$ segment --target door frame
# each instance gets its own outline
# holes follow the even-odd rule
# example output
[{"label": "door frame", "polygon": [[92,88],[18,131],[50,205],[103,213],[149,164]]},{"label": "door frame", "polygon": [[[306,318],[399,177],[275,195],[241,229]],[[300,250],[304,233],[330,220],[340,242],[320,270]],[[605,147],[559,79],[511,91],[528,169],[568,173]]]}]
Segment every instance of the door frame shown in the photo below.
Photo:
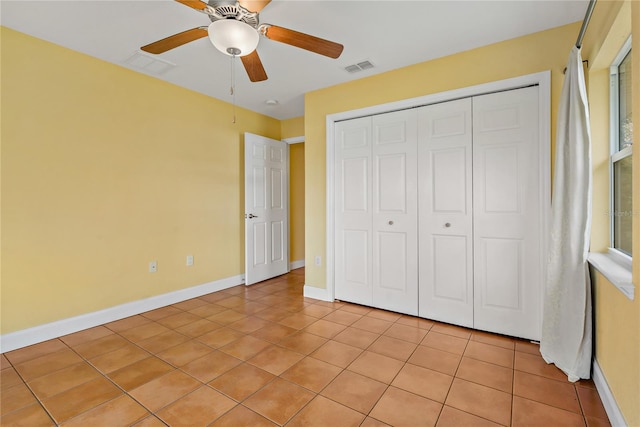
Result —
[{"label": "door frame", "polygon": [[[539,85],[539,124],[540,150],[539,165],[541,172],[542,183],[539,197],[545,204],[540,226],[542,231],[540,268],[542,278],[546,277],[547,247],[551,208],[551,161],[551,70],[545,71],[438,93],[327,115],[326,119],[326,252],[325,256],[326,264],[326,290],[314,289],[313,297],[332,302],[335,298],[335,267],[334,236],[335,228],[334,213],[335,207],[334,200],[335,194],[334,190],[335,122],[361,117],[385,113],[485,94],[521,88],[533,85]],[[540,289],[544,294],[544,285]]]},{"label": "door frame", "polygon": [[290,149],[291,145],[297,144],[305,142],[305,135],[292,137],[282,139],[281,141],[286,143],[288,151],[287,156],[287,186],[288,210],[287,232],[288,238],[287,247],[289,258],[288,263],[289,267],[289,271],[300,268],[305,267],[304,259],[304,255],[302,260],[291,260],[292,255],[291,254],[291,211],[292,208],[291,203],[291,173],[290,169],[291,165],[291,158]]}]

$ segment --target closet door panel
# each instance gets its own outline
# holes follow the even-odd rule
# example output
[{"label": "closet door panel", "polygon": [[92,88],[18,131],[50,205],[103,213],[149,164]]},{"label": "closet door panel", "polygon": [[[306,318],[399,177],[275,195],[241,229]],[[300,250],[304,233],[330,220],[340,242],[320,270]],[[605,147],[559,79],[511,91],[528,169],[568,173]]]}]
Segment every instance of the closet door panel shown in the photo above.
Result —
[{"label": "closet door panel", "polygon": [[407,157],[405,153],[392,154],[376,156],[376,168],[375,186],[378,190],[376,201],[376,211],[382,214],[393,214],[397,213],[406,215],[409,202],[407,199]]},{"label": "closet door panel", "polygon": [[519,310],[523,303],[523,296],[522,291],[523,279],[522,274],[525,269],[523,263],[523,241],[519,239],[481,238],[479,242],[480,246],[478,253],[477,267],[485,273],[481,282],[492,286],[485,286],[483,297],[483,306],[504,309]]},{"label": "closet door panel", "polygon": [[[433,283],[433,298],[468,305],[471,299],[469,296],[468,286],[469,282],[468,277],[468,270],[466,266],[469,261],[466,257],[470,244],[470,240],[466,236],[442,235],[434,235],[431,240],[433,257],[433,270],[425,273],[430,275]],[[453,320],[444,318],[440,320]]]},{"label": "closet door panel", "polygon": [[469,327],[473,327],[473,253],[472,230],[472,134],[471,99],[463,99],[419,108],[418,124],[419,137],[418,148],[419,176],[419,249],[420,269],[419,316]]},{"label": "closet door panel", "polygon": [[335,156],[335,262],[335,295],[336,299],[367,305],[372,305],[372,210],[371,191],[372,187],[371,156],[371,118],[362,118],[337,123],[335,130],[336,151]]},{"label": "closet door panel", "polygon": [[372,217],[373,239],[373,305],[377,307],[413,315],[418,314],[417,206],[417,162],[416,158],[417,130],[417,114],[415,110],[405,110],[372,117],[372,145],[373,182],[372,195],[373,213]]},{"label": "closet door panel", "polygon": [[[370,287],[369,258],[367,255],[370,244],[370,233],[366,230],[349,229],[342,232],[342,241],[341,252],[350,256],[343,258],[342,274],[343,278],[342,286],[347,285],[354,288],[350,294],[357,294],[357,292],[370,293]],[[338,299],[347,299],[346,297],[350,295],[348,289],[344,296]],[[363,296],[363,300],[367,300],[371,298]]]},{"label": "closet door panel", "polygon": [[[406,293],[410,284],[408,281],[408,269],[411,267],[408,265],[407,242],[407,234],[395,232],[377,232],[377,241],[375,246],[378,252],[376,258],[386,261],[377,263],[375,275],[377,279],[377,286],[381,289],[387,292],[395,292]],[[383,301],[378,303],[384,305]]]},{"label": "closet door panel", "polygon": [[540,338],[541,318],[542,277],[540,273],[541,243],[541,199],[538,124],[538,87],[520,89],[480,96],[473,98],[474,142],[474,207],[475,291],[474,324],[475,328],[536,340]]},{"label": "closet door panel", "polygon": [[428,155],[427,159],[427,171],[432,187],[430,190],[433,200],[431,200],[433,213],[441,215],[456,214],[465,215],[467,212],[467,194],[468,185],[467,181],[470,173],[467,169],[467,161],[471,154],[469,147],[463,146],[447,148],[438,149],[434,147]]}]

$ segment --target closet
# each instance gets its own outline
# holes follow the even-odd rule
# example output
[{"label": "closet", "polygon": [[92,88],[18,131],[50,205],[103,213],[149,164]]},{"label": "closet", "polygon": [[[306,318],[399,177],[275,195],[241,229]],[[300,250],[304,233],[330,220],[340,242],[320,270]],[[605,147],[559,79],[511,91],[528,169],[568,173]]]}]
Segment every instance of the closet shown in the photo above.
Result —
[{"label": "closet", "polygon": [[540,170],[538,87],[532,86],[339,122],[335,124],[334,213],[335,298],[473,328],[538,340],[541,324],[542,268],[543,181]]}]

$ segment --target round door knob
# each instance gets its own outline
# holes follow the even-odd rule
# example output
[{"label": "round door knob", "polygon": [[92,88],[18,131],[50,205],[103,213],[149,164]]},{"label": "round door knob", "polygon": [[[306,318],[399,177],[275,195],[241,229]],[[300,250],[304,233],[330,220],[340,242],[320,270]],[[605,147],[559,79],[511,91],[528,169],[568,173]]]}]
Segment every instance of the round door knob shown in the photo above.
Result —
[{"label": "round door knob", "polygon": [[451,227],[451,224],[447,222],[447,223],[444,224],[445,228],[447,228]]},{"label": "round door knob", "polygon": [[392,221],[388,221],[389,226],[390,225],[393,225],[395,223]]}]

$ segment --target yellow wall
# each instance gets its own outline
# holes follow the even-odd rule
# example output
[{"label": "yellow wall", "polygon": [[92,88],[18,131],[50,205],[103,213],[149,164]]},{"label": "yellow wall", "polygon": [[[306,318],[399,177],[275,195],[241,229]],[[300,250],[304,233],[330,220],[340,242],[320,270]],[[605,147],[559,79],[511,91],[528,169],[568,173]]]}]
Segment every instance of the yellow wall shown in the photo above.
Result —
[{"label": "yellow wall", "polygon": [[[2,27],[1,31],[2,69],[1,120],[2,172],[2,321],[1,330],[3,334],[240,274],[244,272],[243,167],[243,132],[281,139],[281,121],[238,108],[236,125],[232,124],[232,109],[228,104]],[[158,273],[148,273],[148,262],[158,261]],[[185,267],[186,254],[196,257],[193,267]]]},{"label": "yellow wall", "polygon": [[305,197],[305,150],[304,143],[297,143],[290,145],[290,217],[290,261],[297,261],[304,260],[305,224]]},{"label": "yellow wall", "polygon": [[[304,143],[296,143],[290,145],[290,262],[304,260],[304,244],[305,240],[304,235],[305,231],[304,220],[305,213],[304,206],[305,201],[304,178],[305,174],[304,157]],[[304,116],[283,120],[281,126],[283,139],[298,137],[304,137]]]},{"label": "yellow wall", "polygon": [[281,123],[281,127],[282,139],[292,138],[304,136],[304,115],[299,117],[283,120]]},{"label": "yellow wall", "polygon": [[[632,53],[634,70],[640,69],[640,1],[627,2],[598,2],[584,41],[584,59],[588,59],[590,64],[588,91],[591,117],[594,181],[593,223],[591,245],[592,251],[605,251],[609,244],[609,174],[608,170],[609,146],[609,66],[630,33],[633,39]],[[630,301],[602,275],[596,271],[593,277],[595,325],[595,357],[604,374],[617,403],[628,425],[640,426],[640,290],[638,286],[640,273],[640,193],[637,189],[634,193],[633,242],[633,276],[636,287],[634,301]],[[635,78],[639,73],[635,71],[633,83],[633,123],[640,123],[640,79]],[[640,150],[635,149],[633,154],[634,188],[640,188]],[[640,131],[634,133],[634,146],[640,146]]]},{"label": "yellow wall", "polygon": [[485,83],[548,70],[552,70],[552,119],[552,137],[555,133],[556,108],[561,90],[564,69],[571,47],[575,42],[580,24],[576,23],[561,27],[479,48],[442,58],[309,93],[305,95],[306,206],[306,285],[322,288],[326,287],[326,271],[324,265],[316,267],[312,261],[315,255],[325,256],[326,250],[326,202],[325,184],[326,148],[325,121],[326,115]]},{"label": "yellow wall", "polygon": [[595,345],[595,357],[606,379],[618,406],[629,426],[640,426],[640,409],[638,403],[640,396],[640,325],[638,321],[640,309],[638,302],[638,290],[636,289],[635,301],[631,301],[620,291],[598,272],[593,270],[593,278],[595,325],[594,331]]}]

